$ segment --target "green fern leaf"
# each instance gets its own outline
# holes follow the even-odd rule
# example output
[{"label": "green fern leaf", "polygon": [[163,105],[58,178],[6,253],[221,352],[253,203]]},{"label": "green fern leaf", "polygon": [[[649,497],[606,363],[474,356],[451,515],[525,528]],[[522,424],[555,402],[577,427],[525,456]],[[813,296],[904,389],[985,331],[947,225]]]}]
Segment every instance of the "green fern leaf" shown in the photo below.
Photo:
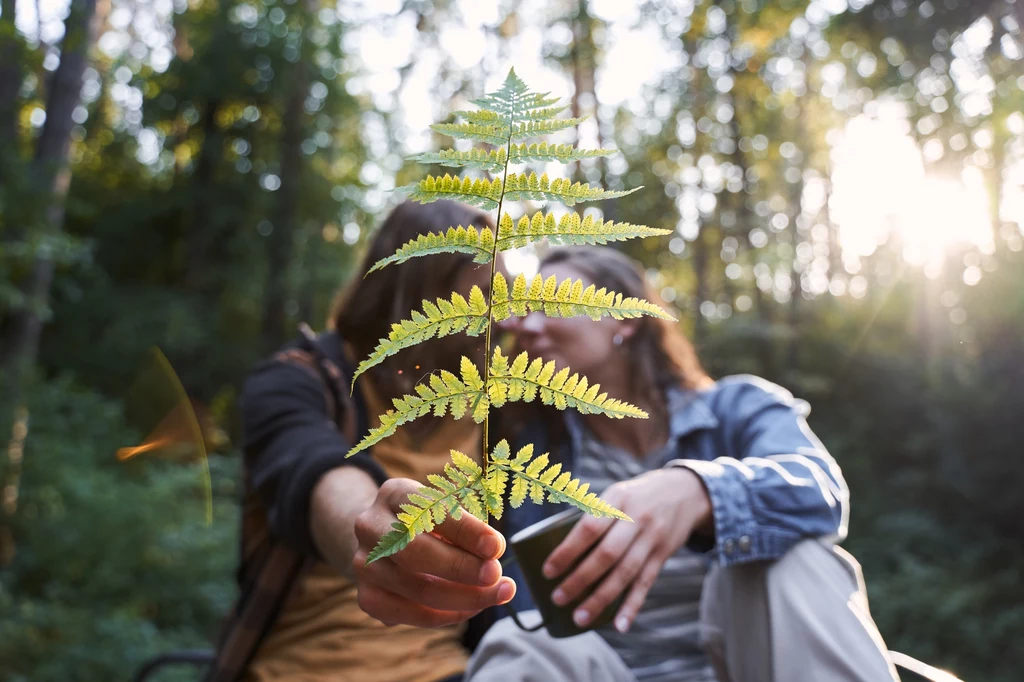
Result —
[{"label": "green fern leaf", "polygon": [[408,199],[425,204],[444,199],[459,201],[488,210],[496,209],[502,196],[502,183],[500,179],[490,180],[479,178],[463,178],[446,174],[442,177],[428,176],[419,182],[412,185],[404,186],[400,190],[408,193]]},{"label": "green fern leaf", "polygon": [[484,109],[478,110],[457,110],[452,112],[452,116],[462,118],[471,123],[481,125],[492,125],[499,126],[506,125],[506,121],[502,118],[498,112]]},{"label": "green fern leaf", "polygon": [[435,487],[423,486],[410,496],[397,515],[398,521],[392,524],[393,530],[384,535],[367,557],[367,564],[403,550],[415,536],[432,530],[449,516],[459,517],[459,505],[486,521],[480,498],[485,492],[482,467],[460,451],[450,450],[452,461],[445,465],[445,477],[437,474],[430,475],[428,479]]},{"label": "green fern leaf", "polygon": [[422,306],[424,312],[413,311],[410,318],[393,324],[389,336],[380,340],[374,350],[367,359],[360,363],[353,377],[353,381],[368,369],[381,363],[387,358],[396,354],[401,350],[435,337],[442,337],[464,330],[468,336],[477,336],[485,331],[488,317],[487,302],[479,286],[473,286],[468,301],[457,293],[453,293],[450,300],[438,299],[436,305],[424,300]]},{"label": "green fern leaf", "polygon": [[567,144],[560,144],[552,145],[546,142],[528,144],[524,143],[511,145],[508,158],[510,163],[549,162],[557,162],[566,164],[581,160],[606,156],[614,154],[616,150],[600,149],[579,149]]},{"label": "green fern leaf", "polygon": [[596,321],[607,315],[619,320],[637,318],[645,315],[671,321],[676,320],[660,307],[642,299],[631,297],[624,297],[619,293],[598,289],[592,284],[585,288],[582,280],[565,279],[559,284],[554,274],[546,280],[540,275],[536,275],[528,285],[525,275],[521,274],[514,279],[511,296],[504,276],[499,271],[494,277],[492,288],[493,320],[499,322],[511,316],[523,316],[535,311],[543,311],[548,317],[588,316]]},{"label": "green fern leaf", "polygon": [[487,384],[487,395],[493,405],[500,408],[506,401],[519,401],[530,402],[539,395],[543,403],[561,409],[573,407],[583,414],[602,414],[615,418],[647,418],[647,413],[633,405],[607,396],[599,392],[600,384],[590,385],[587,379],[577,374],[569,375],[569,369],[565,368],[555,374],[555,361],[544,363],[538,358],[530,362],[524,352],[510,365],[500,349],[496,347],[491,364],[491,376]]},{"label": "green fern leaf", "polygon": [[450,123],[448,124],[434,124],[430,126],[432,130],[456,139],[470,139],[482,141],[494,145],[506,145],[509,139],[509,128],[505,123],[491,125],[472,123]]},{"label": "green fern leaf", "polygon": [[511,132],[511,136],[512,140],[519,140],[548,135],[563,130],[575,127],[580,123],[587,119],[583,118],[569,118],[567,119],[537,120],[529,120],[519,123],[512,127]]},{"label": "green fern leaf", "polygon": [[500,172],[504,170],[506,159],[506,150],[504,146],[494,150],[484,150],[476,148],[464,151],[445,149],[436,152],[420,154],[409,158],[415,161],[426,164],[434,164],[452,167],[477,167],[492,172]]},{"label": "green fern leaf", "polygon": [[[509,121],[514,124],[523,121],[538,121],[552,118],[565,109],[565,106],[555,106],[561,98],[551,98],[548,93],[538,93],[530,92],[527,85],[516,75],[513,68],[509,73],[503,85],[499,90],[471,102],[491,114],[496,114],[500,120]],[[466,118],[466,120],[486,121],[491,119],[481,117],[479,112],[457,112],[461,114],[472,114],[478,118]]]},{"label": "green fern leaf", "polygon": [[534,458],[532,445],[522,448],[514,459],[510,459],[507,441],[501,441],[491,453],[488,478],[506,474],[513,481],[509,504],[515,508],[521,506],[528,493],[534,502],[542,503],[546,494],[548,500],[556,503],[565,502],[577,507],[586,513],[598,517],[610,517],[630,521],[630,517],[612,506],[593,493],[588,492],[588,485],[572,478],[570,472],[562,472],[560,462],[549,466],[547,453]]},{"label": "green fern leaf", "polygon": [[636,238],[642,238],[672,234],[672,230],[653,228],[647,226],[596,219],[590,215],[583,217],[576,213],[568,213],[558,217],[550,213],[537,212],[532,216],[523,216],[517,221],[513,221],[507,213],[503,214],[498,227],[497,247],[500,251],[521,247],[546,238],[553,245],[582,245],[605,244]]},{"label": "green fern leaf", "polygon": [[490,228],[484,228],[478,231],[474,226],[466,228],[459,226],[449,228],[446,234],[430,233],[421,235],[402,246],[395,254],[379,261],[368,270],[368,274],[394,263],[400,264],[414,257],[443,253],[464,253],[473,255],[476,263],[490,263],[494,240],[494,235]]},{"label": "green fern leaf", "polygon": [[[536,99],[531,101],[522,103],[522,108],[514,114],[516,122],[538,122],[553,119],[568,107],[565,105],[560,105],[556,104],[557,100],[551,102],[556,106],[547,106],[543,105],[539,107],[533,103],[537,101]],[[581,121],[586,119],[578,119]]]},{"label": "green fern leaf", "polygon": [[506,181],[504,199],[511,200],[557,201],[569,206],[586,201],[594,201],[621,197],[637,191],[640,187],[625,191],[607,191],[582,183],[572,183],[570,179],[562,178],[550,179],[546,173],[538,177],[536,173],[524,174],[510,173]]},{"label": "green fern leaf", "polygon": [[418,384],[415,388],[417,395],[405,395],[393,400],[394,409],[379,416],[379,426],[375,427],[345,455],[349,457],[370,447],[391,435],[401,426],[429,413],[439,417],[450,411],[453,418],[460,419],[468,413],[479,423],[485,419],[489,404],[483,381],[476,366],[467,358],[463,356],[460,369],[460,378],[446,371],[430,375],[429,384]]}]

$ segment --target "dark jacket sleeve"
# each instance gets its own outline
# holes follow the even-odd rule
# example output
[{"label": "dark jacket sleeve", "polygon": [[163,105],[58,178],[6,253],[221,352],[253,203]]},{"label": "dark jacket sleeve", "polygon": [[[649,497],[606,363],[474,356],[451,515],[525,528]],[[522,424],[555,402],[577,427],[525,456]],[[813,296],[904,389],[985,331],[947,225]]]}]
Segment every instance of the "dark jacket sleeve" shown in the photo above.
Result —
[{"label": "dark jacket sleeve", "polygon": [[322,380],[302,367],[273,359],[258,366],[246,381],[240,401],[243,426],[243,446],[249,475],[266,509],[271,532],[277,539],[306,554],[320,558],[310,530],[310,499],[313,488],[327,471],[340,466],[355,466],[367,472],[380,486],[387,478],[382,468],[365,452],[346,459],[349,444],[340,432],[329,414]]}]

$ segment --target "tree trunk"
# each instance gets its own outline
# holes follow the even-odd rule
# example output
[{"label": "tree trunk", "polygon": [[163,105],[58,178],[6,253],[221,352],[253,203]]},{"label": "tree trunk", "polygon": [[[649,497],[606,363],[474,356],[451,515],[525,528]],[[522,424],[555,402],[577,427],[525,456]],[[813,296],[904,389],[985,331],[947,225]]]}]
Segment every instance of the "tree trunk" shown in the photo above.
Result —
[{"label": "tree trunk", "polygon": [[[0,151],[16,150],[17,132],[18,96],[22,82],[21,61],[20,57],[21,41],[15,26],[17,0],[2,0],[0,20]],[[3,166],[0,166],[0,180],[3,179]]]},{"label": "tree trunk", "polygon": [[212,267],[208,253],[213,240],[211,216],[214,211],[217,190],[216,171],[222,156],[223,137],[217,126],[216,121],[221,104],[219,99],[212,98],[206,102],[202,125],[203,141],[198,156],[192,183],[193,200],[186,227],[187,233],[185,250],[184,283],[187,290],[198,293],[203,292],[208,284]]},{"label": "tree trunk", "polygon": [[[65,201],[71,175],[69,164],[70,134],[73,127],[72,112],[79,103],[83,77],[89,51],[98,31],[100,16],[97,12],[97,0],[73,0],[67,21],[60,62],[54,74],[46,105],[47,118],[37,144],[30,175],[35,185],[48,199],[43,219],[47,229],[54,235],[62,231],[65,212]],[[25,369],[34,362],[42,326],[41,314],[47,305],[54,264],[48,252],[38,253],[24,288],[26,306],[11,316],[0,365],[11,384],[12,395],[16,395]]]},{"label": "tree trunk", "polygon": [[[306,117],[304,105],[309,85],[309,70],[301,55],[304,40],[300,38],[299,58],[294,66],[291,86],[285,106],[280,143],[280,183],[272,216],[273,229],[267,240],[267,257],[268,269],[264,297],[264,310],[262,335],[266,348],[277,347],[286,331],[287,275],[295,247],[295,235],[301,182],[302,162],[301,146]],[[302,12],[302,33],[308,32],[308,24],[312,19],[311,1],[307,0],[298,11]]]},{"label": "tree trunk", "polygon": [[[69,164],[70,136],[73,125],[72,112],[79,103],[83,77],[90,49],[96,38],[104,12],[97,12],[97,0],[73,0],[66,23],[60,62],[54,74],[46,103],[47,116],[29,172],[30,180],[47,200],[39,204],[48,206],[39,220],[53,236],[63,231],[66,198],[71,175]],[[3,411],[0,421],[5,427],[0,433],[12,435],[6,447],[12,464],[3,481],[3,496],[11,504],[4,507],[4,516],[14,513],[24,442],[28,432],[27,412],[19,408],[26,374],[35,361],[43,323],[42,312],[46,309],[55,265],[50,254],[43,250],[37,253],[31,272],[23,286],[26,304],[10,317],[0,355],[0,395]],[[0,553],[5,561],[11,561],[14,546],[9,525],[5,521],[0,528]],[[19,415],[14,429],[8,433],[6,425],[17,409]],[[101,0],[104,11],[109,5],[109,0]]]}]

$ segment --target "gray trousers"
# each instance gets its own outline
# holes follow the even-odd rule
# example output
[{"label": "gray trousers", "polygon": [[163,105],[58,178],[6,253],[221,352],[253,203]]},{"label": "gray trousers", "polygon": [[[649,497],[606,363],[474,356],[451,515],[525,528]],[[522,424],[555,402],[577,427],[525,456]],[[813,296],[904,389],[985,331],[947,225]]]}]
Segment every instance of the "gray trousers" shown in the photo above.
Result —
[{"label": "gray trousers", "polygon": [[[749,563],[721,569],[716,563],[704,581],[700,612],[702,641],[720,682],[891,682],[900,680],[870,614],[859,564],[843,549],[813,539],[801,542],[778,561]],[[530,634],[519,630],[510,619],[503,619],[487,633],[471,659],[464,679],[470,682],[635,682],[635,678],[620,658],[597,633],[589,632],[572,638],[554,639],[544,629]]]}]

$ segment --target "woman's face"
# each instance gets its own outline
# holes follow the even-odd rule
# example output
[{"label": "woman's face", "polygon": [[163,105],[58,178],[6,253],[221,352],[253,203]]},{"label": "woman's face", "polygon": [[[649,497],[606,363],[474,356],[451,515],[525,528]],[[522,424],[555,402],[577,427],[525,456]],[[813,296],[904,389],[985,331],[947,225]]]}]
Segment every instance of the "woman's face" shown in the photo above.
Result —
[{"label": "woman's face", "polygon": [[[609,369],[611,364],[627,362],[625,354],[620,352],[621,346],[615,343],[615,335],[621,335],[623,344],[635,331],[635,325],[628,321],[619,321],[607,316],[596,322],[585,316],[566,318],[547,317],[542,312],[533,312],[514,323],[512,327],[517,337],[519,348],[528,352],[531,358],[540,357],[547,361],[554,360],[559,369],[566,366],[570,367],[571,371],[590,376],[598,376]],[[540,273],[545,279],[554,274],[559,282],[566,278],[583,279],[584,288],[592,283],[583,273],[565,262],[542,266]]]}]

